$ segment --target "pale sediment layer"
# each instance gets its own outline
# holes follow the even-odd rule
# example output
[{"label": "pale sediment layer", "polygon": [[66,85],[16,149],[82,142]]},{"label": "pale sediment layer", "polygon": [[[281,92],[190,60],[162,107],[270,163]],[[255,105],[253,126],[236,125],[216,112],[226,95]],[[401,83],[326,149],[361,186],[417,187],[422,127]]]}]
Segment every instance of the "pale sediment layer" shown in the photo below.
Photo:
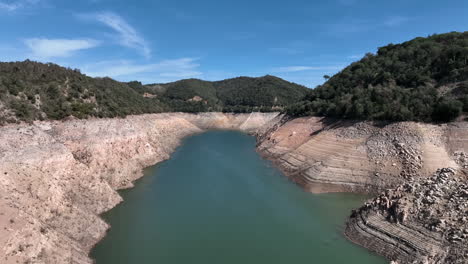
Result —
[{"label": "pale sediment layer", "polygon": [[414,180],[401,185],[394,189],[388,190],[369,202],[359,209],[354,211],[347,225],[346,234],[350,239],[398,263],[415,263],[419,264],[442,263],[459,264],[468,263],[468,214],[468,187],[466,175],[462,175],[453,169],[445,168],[437,171],[431,178]]},{"label": "pale sediment layer", "polygon": [[[261,154],[274,161],[285,174],[308,190],[315,192],[343,191],[377,193],[384,189],[417,180],[433,173],[437,168],[450,167],[463,171],[463,167],[468,167],[468,123],[436,125],[409,122],[378,125],[367,122],[339,121],[310,117],[289,120],[277,113],[265,114],[237,114],[210,113],[196,114],[170,113],[149,115],[133,116],[122,119],[103,119],[73,120],[62,122],[38,122],[31,125],[13,125],[0,127],[0,251],[1,263],[31,262],[36,263],[92,263],[88,256],[89,250],[105,233],[109,226],[98,216],[122,201],[116,190],[131,187],[134,180],[142,176],[141,169],[168,158],[184,137],[211,129],[233,129],[255,134],[258,139],[258,149]],[[421,241],[434,241],[435,249],[445,242],[437,236],[425,231],[424,227],[408,224],[401,228],[394,228],[395,224],[378,212],[360,222],[352,221],[347,230],[364,230],[363,225],[373,225],[372,232],[363,233],[358,231],[347,233],[353,241],[390,258],[384,251],[402,239],[415,247],[411,254],[423,254],[428,251]],[[382,239],[383,230],[395,230],[394,239]],[[395,250],[395,255],[404,254]]]},{"label": "pale sediment layer", "polygon": [[215,113],[197,114],[170,113],[164,114],[133,116],[122,119],[102,119],[74,120],[62,122],[37,122],[32,125],[11,125],[0,128],[0,263],[93,263],[88,256],[89,251],[105,234],[109,226],[98,216],[123,201],[116,190],[133,186],[132,182],[142,176],[142,169],[167,159],[184,137],[210,129],[234,129],[252,133],[262,128],[267,129],[270,123],[276,122],[278,114],[229,114]]},{"label": "pale sediment layer", "polygon": [[[468,263],[468,249],[465,245],[468,241],[468,184],[467,180],[468,168],[468,123],[464,122],[437,125],[407,122],[378,125],[366,122],[337,121],[312,117],[306,117],[292,120],[262,136],[258,148],[263,155],[273,160],[287,175],[310,191],[315,192],[344,191],[376,193],[389,188],[397,188],[386,192],[354,213],[347,225],[346,234],[349,239],[397,263]],[[431,178],[436,170],[447,166],[454,169],[439,171]],[[399,216],[405,220],[397,220]]]},{"label": "pale sediment layer", "polygon": [[374,193],[387,188],[393,187],[411,178],[424,177],[433,173],[437,168],[448,167],[456,168],[461,167],[454,158],[455,153],[468,151],[468,123],[457,123],[441,125],[437,125],[409,122],[403,122],[377,126],[369,122],[338,121],[314,117],[292,119],[276,129],[261,137],[258,148],[263,155],[273,160],[287,175],[310,191],[315,192],[345,191]]}]

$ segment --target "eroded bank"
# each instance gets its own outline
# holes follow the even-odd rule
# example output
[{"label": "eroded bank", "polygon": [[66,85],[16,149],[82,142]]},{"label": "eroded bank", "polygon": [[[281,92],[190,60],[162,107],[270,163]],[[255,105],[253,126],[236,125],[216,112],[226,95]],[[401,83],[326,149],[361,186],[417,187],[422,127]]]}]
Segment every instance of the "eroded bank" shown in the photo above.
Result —
[{"label": "eroded bank", "polygon": [[406,122],[378,126],[367,122],[337,121],[312,117],[290,120],[276,113],[231,114],[215,113],[194,114],[170,113],[149,115],[133,116],[122,119],[105,119],[71,120],[63,122],[37,122],[31,125],[11,125],[0,128],[0,242],[0,253],[5,264],[29,261],[35,263],[93,263],[88,256],[89,249],[105,235],[108,225],[98,216],[122,201],[116,190],[131,187],[133,181],[141,176],[141,170],[168,158],[184,137],[211,129],[234,129],[257,135],[258,140],[258,151],[264,156],[273,160],[284,173],[308,190],[317,192],[342,191],[361,191],[375,193],[386,188],[391,188],[411,180],[430,176],[439,167],[451,167],[461,170],[466,164],[465,156],[468,146],[468,123],[435,125]]}]

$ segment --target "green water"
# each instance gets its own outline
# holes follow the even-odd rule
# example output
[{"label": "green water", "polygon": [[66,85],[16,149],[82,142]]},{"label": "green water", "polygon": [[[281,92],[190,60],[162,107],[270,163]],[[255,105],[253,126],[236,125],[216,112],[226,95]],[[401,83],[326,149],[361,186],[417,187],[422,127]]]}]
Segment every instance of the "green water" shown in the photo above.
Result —
[{"label": "green water", "polygon": [[110,211],[104,217],[112,226],[111,230],[91,253],[97,264],[230,264],[259,264],[342,263],[371,264],[386,263],[383,259],[349,242],[342,236],[345,220],[351,209],[359,206],[366,197],[349,194],[326,194],[316,195],[304,192],[285,177],[267,161],[261,159],[255,151],[255,138],[240,133],[228,131],[213,131],[188,138],[169,160],[146,170],[145,177],[138,181],[133,189],[122,191],[125,202]]}]

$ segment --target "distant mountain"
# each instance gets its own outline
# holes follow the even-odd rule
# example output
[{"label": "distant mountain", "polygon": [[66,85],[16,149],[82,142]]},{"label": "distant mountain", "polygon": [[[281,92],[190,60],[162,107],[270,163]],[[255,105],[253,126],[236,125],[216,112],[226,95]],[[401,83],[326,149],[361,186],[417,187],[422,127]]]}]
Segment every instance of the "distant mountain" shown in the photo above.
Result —
[{"label": "distant mountain", "polygon": [[361,60],[352,64],[331,78],[324,84],[311,91],[305,100],[288,108],[288,113],[292,115],[315,115],[330,116],[342,118],[387,120],[446,121],[456,119],[463,111],[468,112],[468,32],[453,32],[448,34],[433,35],[426,38],[421,37],[396,45],[392,44],[379,48],[377,54],[368,54]]},{"label": "distant mountain", "polygon": [[119,82],[108,78],[92,78],[80,73],[78,69],[68,69],[55,64],[45,64],[27,60],[22,62],[0,63],[0,124],[11,122],[51,119],[59,120],[71,116],[79,118],[96,117],[113,117],[134,114],[178,111],[187,112],[223,111],[233,112],[265,111],[281,110],[287,105],[302,99],[309,90],[305,87],[291,83],[276,77],[268,76],[257,78],[242,77],[218,82],[210,82],[192,79],[165,84],[144,85],[137,81],[126,83]]}]

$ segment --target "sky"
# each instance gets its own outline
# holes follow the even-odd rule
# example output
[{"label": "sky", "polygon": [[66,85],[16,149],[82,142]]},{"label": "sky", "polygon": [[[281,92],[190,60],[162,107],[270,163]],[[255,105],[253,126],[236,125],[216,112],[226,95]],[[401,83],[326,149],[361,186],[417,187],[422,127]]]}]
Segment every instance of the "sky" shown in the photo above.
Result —
[{"label": "sky", "polygon": [[189,78],[217,80],[242,76],[256,77],[271,74],[312,88],[324,82],[323,75],[333,75],[352,62],[360,59],[368,52],[376,53],[378,47],[393,43],[400,43],[416,37],[453,31],[464,31],[468,29],[468,0],[329,0],[325,1],[299,0],[280,1],[272,0],[197,0],[140,0],[136,1],[110,0],[0,0],[0,61],[19,61],[27,59],[43,62],[51,62],[71,68],[77,68],[89,76],[98,77],[108,76],[121,81],[139,80],[144,83],[162,83]]}]

